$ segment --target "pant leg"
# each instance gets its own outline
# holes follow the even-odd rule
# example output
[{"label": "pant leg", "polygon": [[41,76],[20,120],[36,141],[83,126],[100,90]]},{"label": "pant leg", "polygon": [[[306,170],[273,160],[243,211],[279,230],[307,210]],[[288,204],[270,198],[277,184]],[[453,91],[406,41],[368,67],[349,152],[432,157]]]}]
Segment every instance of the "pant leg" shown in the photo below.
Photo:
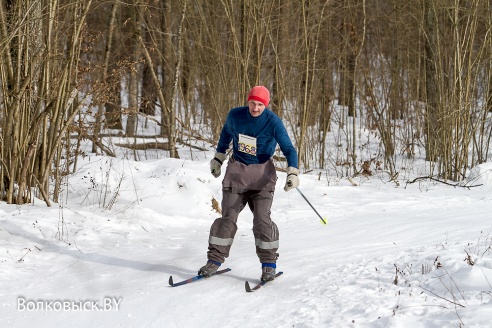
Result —
[{"label": "pant leg", "polygon": [[209,260],[211,260],[223,263],[228,256],[237,230],[236,222],[239,214],[245,206],[247,201],[243,193],[234,193],[229,189],[223,189],[222,210],[222,217],[215,220],[211,227],[209,239],[209,248],[207,255]]},{"label": "pant leg", "polygon": [[277,253],[279,246],[279,231],[277,225],[272,221],[270,216],[274,193],[269,191],[250,191],[248,194],[248,204],[252,211],[254,216],[253,223],[253,231],[255,239],[256,251],[259,259],[261,263],[275,263],[279,255]]}]

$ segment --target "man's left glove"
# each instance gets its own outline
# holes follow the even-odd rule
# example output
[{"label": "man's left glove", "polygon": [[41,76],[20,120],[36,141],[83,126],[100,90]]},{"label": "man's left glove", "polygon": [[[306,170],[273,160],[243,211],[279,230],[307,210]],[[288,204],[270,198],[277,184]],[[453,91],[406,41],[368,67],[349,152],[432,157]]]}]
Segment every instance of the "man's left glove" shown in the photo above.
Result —
[{"label": "man's left glove", "polygon": [[299,187],[299,180],[298,176],[299,172],[299,169],[289,166],[287,169],[287,176],[286,183],[284,189],[286,191],[288,191],[297,187],[298,185]]},{"label": "man's left glove", "polygon": [[217,152],[215,153],[215,157],[211,160],[210,165],[211,174],[216,178],[218,178],[221,174],[221,167],[226,158],[226,154],[225,154]]}]

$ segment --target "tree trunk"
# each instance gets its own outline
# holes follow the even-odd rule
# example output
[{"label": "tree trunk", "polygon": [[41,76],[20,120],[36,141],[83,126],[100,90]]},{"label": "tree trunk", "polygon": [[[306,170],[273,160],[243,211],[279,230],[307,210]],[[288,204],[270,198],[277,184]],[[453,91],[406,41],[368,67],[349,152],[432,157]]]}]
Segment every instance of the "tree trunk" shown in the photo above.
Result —
[{"label": "tree trunk", "polygon": [[140,64],[140,42],[138,42],[137,37],[141,35],[141,21],[138,9],[141,4],[140,0],[134,0],[135,7],[132,10],[132,16],[134,20],[134,26],[135,36],[132,41],[132,65],[130,68],[128,86],[128,106],[129,104],[126,131],[126,135],[133,138],[137,133],[138,115],[137,117],[138,109],[138,91],[139,77],[138,73]]},{"label": "tree trunk", "polygon": [[[108,81],[108,68],[110,64],[110,59],[112,55],[112,51],[114,31],[116,26],[116,15],[118,8],[118,1],[115,0],[112,6],[111,14],[110,19],[108,23],[108,31],[106,40],[106,44],[104,54],[104,60],[101,75],[101,81],[103,85],[106,85]],[[99,142],[99,136],[102,126],[102,119],[105,112],[105,107],[103,102],[98,105],[98,109],[94,126],[94,140],[92,146],[92,151],[94,154],[97,150],[97,142]]]},{"label": "tree trunk", "polygon": [[437,58],[436,54],[435,39],[437,19],[433,5],[433,0],[424,0],[424,15],[425,51],[425,69],[426,113],[425,117],[426,135],[425,145],[426,161],[435,161],[436,159],[437,137],[438,123],[437,121],[438,101],[437,76],[436,78],[437,71],[436,62]]}]

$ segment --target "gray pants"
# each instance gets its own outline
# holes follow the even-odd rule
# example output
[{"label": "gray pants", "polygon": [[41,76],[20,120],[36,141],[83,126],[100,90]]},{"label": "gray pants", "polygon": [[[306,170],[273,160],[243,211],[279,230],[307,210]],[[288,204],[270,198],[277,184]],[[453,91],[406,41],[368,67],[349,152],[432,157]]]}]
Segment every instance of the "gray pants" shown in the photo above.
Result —
[{"label": "gray pants", "polygon": [[279,245],[279,232],[277,226],[270,218],[271,208],[274,193],[271,191],[264,191],[250,190],[242,192],[233,192],[231,188],[224,188],[223,193],[222,206],[223,216],[215,220],[211,228],[209,242],[208,259],[222,263],[229,255],[230,250],[237,228],[236,224],[238,216],[247,203],[254,216],[253,223],[253,231],[255,239],[256,251],[261,263],[276,263],[278,256],[277,252]]}]

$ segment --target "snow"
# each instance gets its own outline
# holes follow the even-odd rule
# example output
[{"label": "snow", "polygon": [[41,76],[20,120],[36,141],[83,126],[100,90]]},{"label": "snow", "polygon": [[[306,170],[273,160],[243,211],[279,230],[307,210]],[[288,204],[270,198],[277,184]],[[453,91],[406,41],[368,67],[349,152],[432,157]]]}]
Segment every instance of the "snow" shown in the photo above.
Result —
[{"label": "snow", "polygon": [[387,182],[383,177],[375,176],[352,180],[331,178],[312,172],[300,176],[300,189],[319,213],[327,219],[328,225],[323,224],[297,191],[283,192],[285,173],[280,172],[271,216],[280,228],[280,243],[278,269],[285,274],[255,293],[245,293],[244,282],[258,283],[261,268],[255,253],[251,212],[246,208],[239,217],[238,230],[230,256],[223,266],[233,269],[229,273],[175,288],[168,286],[169,275],[177,282],[193,276],[206,261],[209,227],[219,214],[212,208],[212,199],[221,200],[221,178],[215,180],[208,171],[211,152],[197,160],[157,159],[138,162],[92,155],[84,158],[76,172],[66,178],[61,202],[49,208],[38,198],[32,204],[19,206],[0,203],[0,327],[297,327],[489,327],[492,319],[492,173],[492,165],[485,163],[474,168],[464,185],[455,187],[428,180],[420,180],[411,184]]}]

